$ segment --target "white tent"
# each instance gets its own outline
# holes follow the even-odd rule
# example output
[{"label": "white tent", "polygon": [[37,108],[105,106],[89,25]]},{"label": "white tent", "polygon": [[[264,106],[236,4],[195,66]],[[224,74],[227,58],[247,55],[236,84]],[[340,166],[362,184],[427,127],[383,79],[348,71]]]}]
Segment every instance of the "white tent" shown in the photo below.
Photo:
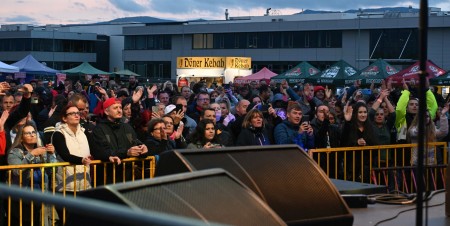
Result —
[{"label": "white tent", "polygon": [[0,72],[5,73],[12,73],[19,72],[19,68],[11,65],[9,65],[0,61]]}]

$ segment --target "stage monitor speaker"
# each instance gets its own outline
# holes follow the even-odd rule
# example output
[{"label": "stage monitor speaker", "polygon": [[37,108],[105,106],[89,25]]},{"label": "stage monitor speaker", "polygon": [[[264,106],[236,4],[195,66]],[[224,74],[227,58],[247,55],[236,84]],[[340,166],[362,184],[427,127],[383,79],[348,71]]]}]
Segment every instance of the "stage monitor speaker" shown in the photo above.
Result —
[{"label": "stage monitor speaker", "polygon": [[[117,204],[124,205],[137,210],[146,210],[196,219],[202,221],[206,224],[249,225],[287,225],[284,221],[264,202],[255,194],[242,183],[233,176],[222,169],[211,169],[190,173],[186,173],[140,181],[105,186],[81,192],[76,195],[79,196],[96,199]],[[69,220],[73,219],[69,213]]]},{"label": "stage monitor speaker", "polygon": [[158,161],[155,174],[159,176],[212,168],[222,168],[233,175],[245,184],[264,200],[285,222],[292,225],[353,225],[353,216],[338,191],[327,176],[314,161],[298,145],[274,145],[272,146],[259,146],[237,147],[202,150],[184,150],[167,152],[161,155]]}]

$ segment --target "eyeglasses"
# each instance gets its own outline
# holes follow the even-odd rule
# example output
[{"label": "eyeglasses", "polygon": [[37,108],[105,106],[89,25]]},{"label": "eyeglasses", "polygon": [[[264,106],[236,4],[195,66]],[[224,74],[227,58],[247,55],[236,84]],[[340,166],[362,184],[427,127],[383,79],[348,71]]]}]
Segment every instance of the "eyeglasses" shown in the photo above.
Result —
[{"label": "eyeglasses", "polygon": [[419,104],[417,103],[409,103],[410,106],[416,105],[414,106],[419,106]]},{"label": "eyeglasses", "polygon": [[198,100],[202,102],[210,101],[210,99],[208,98],[199,98]]},{"label": "eyeglasses", "polygon": [[163,122],[167,125],[173,125],[173,122]]},{"label": "eyeglasses", "polygon": [[81,116],[81,112],[68,112],[70,113],[66,113],[66,115],[75,116],[76,115]]},{"label": "eyeglasses", "polygon": [[160,131],[162,128],[163,130],[167,128],[163,127],[158,127],[160,128],[155,128],[152,130],[156,131]]},{"label": "eyeglasses", "polygon": [[31,131],[29,132],[23,132],[23,135],[26,136],[31,137],[32,136],[36,136],[37,132],[35,131]]}]

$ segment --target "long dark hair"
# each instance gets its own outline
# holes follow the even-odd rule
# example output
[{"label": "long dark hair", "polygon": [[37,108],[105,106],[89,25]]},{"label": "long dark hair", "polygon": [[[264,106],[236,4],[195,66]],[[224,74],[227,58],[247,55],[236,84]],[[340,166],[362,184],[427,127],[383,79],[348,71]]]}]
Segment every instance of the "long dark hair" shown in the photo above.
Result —
[{"label": "long dark hair", "polygon": [[358,136],[359,128],[360,123],[362,124],[363,128],[364,139],[366,140],[367,145],[374,145],[378,144],[378,137],[375,133],[374,130],[374,126],[368,116],[367,117],[367,118],[364,122],[360,122],[358,120],[358,112],[360,107],[364,107],[367,111],[367,115],[369,110],[366,104],[362,102],[358,102],[353,105],[353,109],[351,123],[351,130],[349,136],[350,142],[356,142]]},{"label": "long dark hair", "polygon": [[204,136],[206,127],[208,124],[213,124],[214,126],[214,122],[212,120],[208,119],[202,119],[197,125],[194,132],[192,133],[190,138],[191,142],[195,144],[199,143],[203,145],[205,145],[207,142],[218,143],[218,137],[216,133],[212,141],[207,141]]}]

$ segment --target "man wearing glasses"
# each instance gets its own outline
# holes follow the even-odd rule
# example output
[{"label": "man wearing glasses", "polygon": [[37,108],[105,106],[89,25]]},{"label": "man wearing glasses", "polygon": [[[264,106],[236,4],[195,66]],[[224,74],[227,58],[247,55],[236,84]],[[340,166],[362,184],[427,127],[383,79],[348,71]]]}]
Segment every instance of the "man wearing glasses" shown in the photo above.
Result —
[{"label": "man wearing glasses", "polygon": [[194,105],[191,105],[189,109],[188,110],[189,113],[188,114],[192,119],[198,122],[200,118],[201,112],[205,109],[209,108],[210,104],[210,97],[208,93],[204,91],[201,91],[197,96],[197,98]]}]

